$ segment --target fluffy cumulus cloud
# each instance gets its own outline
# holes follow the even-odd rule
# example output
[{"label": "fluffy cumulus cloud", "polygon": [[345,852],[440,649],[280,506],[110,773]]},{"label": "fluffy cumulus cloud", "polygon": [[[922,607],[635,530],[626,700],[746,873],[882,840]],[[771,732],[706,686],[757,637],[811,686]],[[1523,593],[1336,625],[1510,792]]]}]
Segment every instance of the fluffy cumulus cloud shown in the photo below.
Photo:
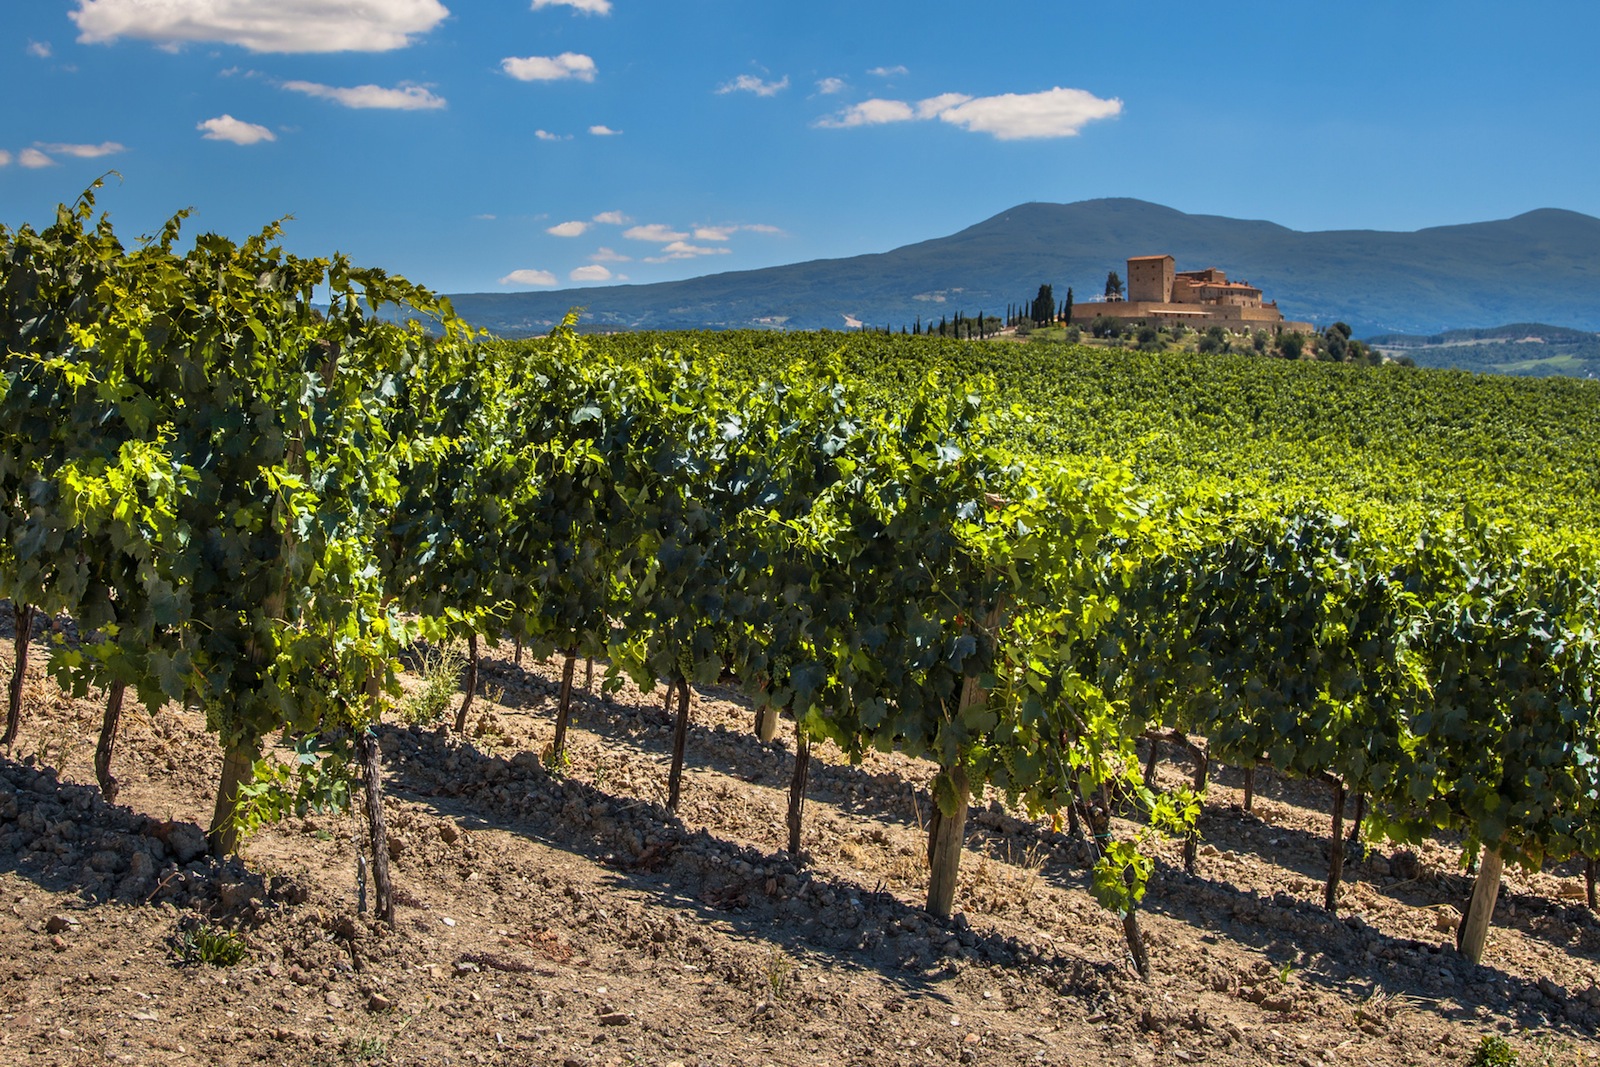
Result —
[{"label": "fluffy cumulus cloud", "polygon": [[10,165],[12,158],[11,153],[6,150],[0,149],[0,167],[4,167]]},{"label": "fluffy cumulus cloud", "polygon": [[504,285],[536,286],[541,287],[554,287],[559,283],[556,277],[551,271],[531,269],[518,269],[499,279],[499,284]]},{"label": "fluffy cumulus cloud", "polygon": [[907,75],[909,72],[907,67],[903,65],[896,65],[892,66],[881,66],[870,69],[867,73],[879,77],[886,78]]},{"label": "fluffy cumulus cloud", "polygon": [[622,131],[611,128],[603,123],[589,126],[588,131],[591,135],[604,137],[615,136],[619,136]]},{"label": "fluffy cumulus cloud", "polygon": [[786,89],[790,83],[787,75],[776,81],[765,81],[753,75],[744,74],[718,87],[717,94],[727,94],[737,92],[748,92],[761,97],[771,97]]},{"label": "fluffy cumulus cloud", "polygon": [[567,221],[547,228],[546,232],[554,236],[568,238],[581,236],[589,227],[589,223],[581,221]]},{"label": "fluffy cumulus cloud", "polygon": [[108,141],[98,144],[47,143],[42,142],[36,143],[35,147],[43,152],[55,155],[63,155],[76,158],[91,159],[117,154],[126,151],[125,146],[117,142]]},{"label": "fluffy cumulus cloud", "polygon": [[574,80],[592,82],[596,74],[596,64],[590,56],[567,52],[553,57],[530,56],[526,57],[507,57],[502,60],[502,69],[513,78],[523,81],[545,81]]},{"label": "fluffy cumulus cloud", "polygon": [[1040,139],[1076,136],[1082,127],[1093,121],[1114,117],[1123,110],[1120,99],[1101,99],[1082,89],[1055,88],[1044,92],[1029,94],[1011,94],[971,99],[938,112],[938,119],[974,132],[988,133],[1001,140]]},{"label": "fluffy cumulus cloud", "polygon": [[977,98],[958,93],[945,93],[913,103],[878,98],[864,101],[817,121],[816,125],[827,128],[847,128],[917,120],[937,119],[973,132],[986,133],[1000,140],[1044,139],[1076,136],[1087,123],[1120,115],[1123,105],[1119,99],[1101,99],[1082,89],[1058,88],[1031,94],[1006,94]]},{"label": "fluffy cumulus cloud", "polygon": [[608,247],[602,246],[588,258],[595,263],[617,263],[632,262],[632,257],[622,254]]},{"label": "fluffy cumulus cloud", "polygon": [[569,273],[570,280],[577,282],[599,282],[608,281],[621,278],[604,266],[596,263],[576,268]]},{"label": "fluffy cumulus cloud", "polygon": [[532,0],[532,11],[550,7],[566,6],[574,9],[574,13],[581,13],[587,15],[606,15],[610,13],[612,7],[611,0]]},{"label": "fluffy cumulus cloud", "polygon": [[204,139],[225,141],[240,145],[250,145],[265,141],[276,141],[275,135],[267,127],[236,119],[228,114],[224,114],[198,123],[196,128],[203,131]]},{"label": "fluffy cumulus cloud", "polygon": [[836,95],[848,88],[848,83],[843,79],[836,77],[826,77],[816,82],[817,92],[821,95]]},{"label": "fluffy cumulus cloud", "polygon": [[533,134],[538,140],[548,142],[556,142],[570,139],[570,135],[561,135],[542,129],[536,129]]},{"label": "fluffy cumulus cloud", "polygon": [[429,110],[445,108],[447,102],[424,87],[406,84],[395,88],[386,88],[370,84],[348,87],[335,87],[307,81],[289,81],[282,84],[284,89],[335,102],[353,109]]},{"label": "fluffy cumulus cloud", "polygon": [[661,255],[645,258],[646,263],[662,263],[677,260],[691,259],[704,256],[730,254],[732,249],[725,247],[697,246],[681,240],[669,242],[661,248]]},{"label": "fluffy cumulus cloud", "polygon": [[198,42],[231,44],[262,53],[382,52],[406,47],[418,36],[430,31],[449,14],[440,0],[275,0],[269,4],[256,0],[77,0],[77,9],[68,13],[79,29],[79,41],[86,43],[107,43],[123,38],[146,40],[169,47]]},{"label": "fluffy cumulus cloud", "polygon": [[50,156],[36,148],[22,149],[18,156],[18,162],[22,167],[30,169],[40,169],[58,165],[56,161]]},{"label": "fluffy cumulus cloud", "polygon": [[607,211],[595,215],[592,220],[594,223],[608,225],[625,225],[631,221],[622,211]]}]

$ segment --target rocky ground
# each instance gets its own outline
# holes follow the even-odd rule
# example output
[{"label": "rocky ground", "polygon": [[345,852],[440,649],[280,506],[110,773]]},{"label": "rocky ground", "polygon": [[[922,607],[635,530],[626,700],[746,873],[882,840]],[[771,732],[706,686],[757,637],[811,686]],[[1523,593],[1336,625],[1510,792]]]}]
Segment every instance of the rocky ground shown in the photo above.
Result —
[{"label": "rocky ground", "polygon": [[[851,767],[825,746],[816,750],[801,861],[783,851],[792,742],[756,740],[748,708],[718,689],[696,692],[683,801],[675,817],[663,808],[672,729],[656,693],[578,694],[565,771],[547,774],[537,755],[551,741],[557,667],[490,658],[466,739],[431,726],[386,725],[381,732],[399,909],[394,930],[358,913],[358,823],[352,814],[292,820],[250,838],[242,858],[218,864],[202,852],[221,755],[196,711],[127,712],[115,767],[123,787],[116,806],[102,803],[91,769],[100,704],[66,698],[36,668],[28,680],[22,738],[0,765],[0,1056],[6,1064],[872,1064],[1467,1064],[1484,1035],[1504,1035],[1526,1064],[1600,1064],[1600,923],[1585,905],[1577,871],[1509,872],[1481,967],[1455,954],[1452,929],[1470,885],[1449,842],[1352,858],[1337,915],[1322,910],[1330,796],[1322,785],[1261,779],[1253,813],[1242,811],[1239,775],[1224,769],[1210,787],[1196,874],[1184,874],[1178,844],[1165,845],[1142,915],[1154,971],[1145,983],[1129,967],[1120,925],[1087,894],[1088,846],[1010,812],[992,795],[972,813],[954,921],[923,914],[927,764],[891,754]],[[1162,780],[1176,784],[1192,770],[1182,761],[1162,765]],[[233,942],[244,950],[236,964],[211,963]]]}]

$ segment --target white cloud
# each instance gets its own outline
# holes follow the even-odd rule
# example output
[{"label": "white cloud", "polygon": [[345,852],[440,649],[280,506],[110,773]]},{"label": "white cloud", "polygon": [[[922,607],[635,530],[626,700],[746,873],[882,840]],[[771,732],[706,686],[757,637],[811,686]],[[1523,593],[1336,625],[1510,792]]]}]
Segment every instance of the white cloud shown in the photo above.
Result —
[{"label": "white cloud", "polygon": [[226,141],[240,145],[249,145],[264,141],[276,141],[275,135],[266,127],[236,119],[227,113],[223,115],[197,123],[197,129],[204,131],[204,139]]},{"label": "white cloud", "polygon": [[513,78],[523,81],[554,81],[572,79],[592,83],[596,74],[596,64],[591,57],[576,53],[566,52],[553,57],[508,57],[502,60],[502,69]]},{"label": "white cloud", "polygon": [[407,47],[417,35],[427,33],[449,14],[440,0],[276,0],[270,4],[254,0],[77,0],[78,9],[68,14],[78,27],[82,43],[106,43],[122,38],[142,39],[170,47],[192,42],[215,42],[241,46],[251,51],[275,53],[380,52]]},{"label": "white cloud", "polygon": [[573,8],[575,12],[587,15],[608,15],[611,11],[611,0],[532,0],[532,10],[536,11],[544,8],[558,6],[568,6]]},{"label": "white cloud", "polygon": [[771,235],[781,234],[783,232],[779,227],[768,224],[747,224],[740,228],[747,231]]},{"label": "white cloud", "polygon": [[518,269],[499,279],[499,285],[515,285],[553,287],[559,283],[556,277],[551,271],[531,269]]},{"label": "white cloud", "polygon": [[348,87],[335,87],[307,81],[290,81],[282,84],[282,88],[319,98],[332,100],[348,108],[357,109],[429,110],[446,108],[446,100],[423,87],[415,85],[404,85],[394,88],[385,88],[370,84]]},{"label": "white cloud", "polygon": [[51,57],[53,53],[51,45],[47,42],[30,41],[27,47],[27,53],[37,58],[46,59]]},{"label": "white cloud", "polygon": [[497,219],[496,215],[492,213],[481,213],[471,216],[472,219],[480,221],[493,221]]},{"label": "white cloud", "polygon": [[744,74],[722,85],[715,91],[719,94],[726,94],[736,92],[749,92],[761,97],[772,97],[788,87],[789,79],[787,75],[777,81],[768,82],[749,74]]},{"label": "white cloud", "polygon": [[818,80],[816,84],[818,93],[822,95],[834,95],[843,91],[848,87],[847,82],[843,79],[835,77],[829,77]]},{"label": "white cloud", "polygon": [[737,227],[723,226],[719,227],[711,226],[702,226],[694,229],[693,235],[696,240],[727,241]]},{"label": "white cloud", "polygon": [[608,247],[602,246],[593,254],[589,257],[592,262],[599,263],[611,262],[620,263],[632,261],[632,257],[619,253]]},{"label": "white cloud", "polygon": [[697,246],[681,241],[674,241],[662,247],[662,254],[654,257],[647,257],[644,262],[656,264],[677,260],[691,259],[709,255],[731,254],[731,249],[724,247],[715,247]]},{"label": "white cloud", "polygon": [[50,143],[36,142],[35,147],[49,153],[87,159],[98,158],[126,151],[125,146],[117,142],[108,141],[97,145],[89,144]]},{"label": "white cloud", "polygon": [[578,221],[568,221],[547,228],[546,232],[554,236],[568,238],[581,236],[589,227],[589,223]]},{"label": "white cloud", "polygon": [[903,65],[895,65],[893,66],[881,66],[870,69],[867,73],[879,77],[887,78],[897,76],[903,76],[909,73],[908,68]]},{"label": "white cloud", "polygon": [[1123,105],[1119,99],[1101,99],[1082,89],[1057,88],[1032,94],[1008,94],[974,98],[958,93],[945,93],[919,101],[915,106],[896,100],[873,99],[858,103],[832,116],[821,118],[814,125],[826,128],[846,128],[935,118],[973,132],[987,133],[1000,140],[1040,139],[1076,136],[1088,122],[1120,115]]},{"label": "white cloud", "polygon": [[939,119],[973,132],[988,133],[1001,140],[1038,139],[1076,136],[1082,127],[1092,121],[1116,116],[1123,110],[1120,99],[1101,99],[1082,89],[1058,88],[1031,94],[1009,94],[973,99],[939,112]]},{"label": "white cloud", "polygon": [[625,238],[647,242],[666,243],[683,240],[691,236],[686,232],[676,231],[663,224],[648,224],[632,227],[622,233]]},{"label": "white cloud", "polygon": [[913,108],[906,102],[874,98],[852,105],[834,116],[819,119],[815,125],[826,128],[848,128],[908,121],[916,117]]},{"label": "white cloud", "polygon": [[1,149],[0,150],[0,167],[9,166],[12,160],[11,152]]},{"label": "white cloud", "polygon": [[939,116],[949,109],[969,101],[972,97],[959,93],[946,93],[919,101],[916,105],[916,118],[921,119],[931,119]]},{"label": "white cloud", "polygon": [[56,161],[45,153],[34,148],[28,148],[22,150],[18,156],[18,162],[22,167],[30,169],[39,169],[57,165]]},{"label": "white cloud", "polygon": [[541,141],[552,142],[567,140],[571,139],[569,135],[560,135],[541,129],[536,129],[534,134],[537,139]]},{"label": "white cloud", "polygon": [[594,216],[592,221],[599,224],[614,225],[624,225],[631,221],[622,211],[607,211]]},{"label": "white cloud", "polygon": [[609,281],[616,277],[607,267],[597,264],[592,264],[587,266],[576,268],[569,273],[569,280],[580,282]]},{"label": "white cloud", "polygon": [[598,136],[615,136],[620,135],[622,131],[613,129],[603,124],[597,124],[589,126],[588,131],[591,135]]}]

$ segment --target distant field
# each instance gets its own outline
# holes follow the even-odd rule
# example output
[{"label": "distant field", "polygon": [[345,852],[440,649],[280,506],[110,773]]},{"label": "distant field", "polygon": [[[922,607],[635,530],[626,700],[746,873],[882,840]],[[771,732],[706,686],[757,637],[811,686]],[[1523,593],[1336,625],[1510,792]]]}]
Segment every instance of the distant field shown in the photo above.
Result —
[{"label": "distant field", "polygon": [[1451,331],[1429,336],[1385,335],[1368,339],[1369,343],[1392,358],[1409,357],[1421,366],[1521,376],[1561,375],[1592,378],[1600,375],[1600,334],[1540,324],[1514,324],[1491,329]]}]

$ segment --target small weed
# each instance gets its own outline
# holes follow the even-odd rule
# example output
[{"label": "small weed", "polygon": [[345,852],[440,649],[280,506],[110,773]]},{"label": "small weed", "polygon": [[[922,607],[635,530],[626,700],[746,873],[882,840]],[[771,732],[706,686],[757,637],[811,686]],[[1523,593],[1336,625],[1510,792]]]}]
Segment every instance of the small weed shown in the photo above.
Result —
[{"label": "small weed", "polygon": [[177,939],[176,952],[185,964],[203,963],[215,966],[235,966],[248,955],[248,949],[244,941],[235,933],[202,923],[193,929],[181,931]]},{"label": "small weed", "polygon": [[794,965],[792,959],[785,953],[775,947],[771,949],[765,967],[765,974],[769,996],[772,1001],[778,1001],[783,999],[793,975]]},{"label": "small weed", "polygon": [[374,1036],[346,1037],[341,1045],[341,1051],[351,1063],[366,1063],[383,1058],[387,1052],[387,1040]]},{"label": "small weed", "polygon": [[1288,984],[1293,974],[1294,968],[1292,960],[1286,960],[1280,967],[1277,974],[1280,984]]},{"label": "small weed", "polygon": [[428,725],[442,718],[454,702],[459,689],[461,673],[466,663],[464,654],[455,645],[443,645],[423,652],[419,655],[419,673],[423,683],[420,689],[403,700],[398,711],[401,720],[408,725]]},{"label": "small weed", "polygon": [[1502,1038],[1496,1035],[1484,1035],[1472,1057],[1468,1062],[1468,1067],[1514,1067],[1518,1062],[1518,1056],[1515,1050]]}]

